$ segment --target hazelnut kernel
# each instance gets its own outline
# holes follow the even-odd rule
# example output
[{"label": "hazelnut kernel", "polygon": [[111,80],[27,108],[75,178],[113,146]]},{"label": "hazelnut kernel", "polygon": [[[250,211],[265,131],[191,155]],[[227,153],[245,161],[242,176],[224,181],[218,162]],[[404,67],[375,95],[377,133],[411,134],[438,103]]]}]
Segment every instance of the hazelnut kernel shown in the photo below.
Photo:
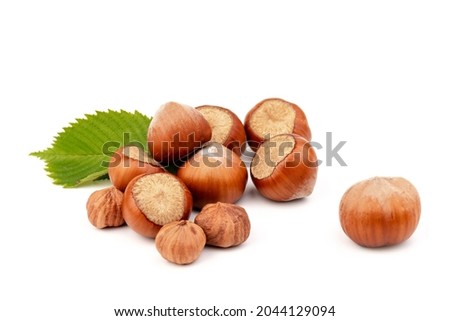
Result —
[{"label": "hazelnut kernel", "polygon": [[180,221],[172,222],[165,225],[161,228],[156,237],[155,240],[156,247],[160,254],[167,260],[173,263],[180,264],[189,264],[196,260],[200,255],[206,243],[206,237],[204,232],[201,227],[194,223],[186,220],[182,220]]},{"label": "hazelnut kernel", "polygon": [[88,218],[92,225],[101,229],[107,227],[114,227],[123,225],[125,222],[123,218],[121,208],[124,194],[113,186],[112,187],[106,188],[93,192],[88,199],[86,206]]},{"label": "hazelnut kernel", "polygon": [[196,217],[194,221],[197,224],[204,230],[207,238],[207,244],[225,248],[240,245],[248,239],[250,232],[250,222],[247,213],[243,207],[237,205],[217,202],[219,203],[206,205]]}]

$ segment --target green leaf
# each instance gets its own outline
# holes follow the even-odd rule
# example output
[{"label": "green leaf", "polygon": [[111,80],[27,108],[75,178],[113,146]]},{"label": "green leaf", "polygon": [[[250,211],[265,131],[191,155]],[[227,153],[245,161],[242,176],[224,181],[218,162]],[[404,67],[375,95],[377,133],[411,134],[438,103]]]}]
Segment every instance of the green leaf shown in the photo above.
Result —
[{"label": "green leaf", "polygon": [[115,111],[109,110],[105,112],[97,111],[94,115],[86,114],[85,118],[77,119],[56,136],[51,147],[43,151],[30,153],[46,162],[46,170],[55,183],[67,187],[72,187],[102,179],[107,178],[108,162],[113,152],[122,145],[137,145],[147,150],[147,130],[152,119],[136,111],[132,113],[124,111]]}]

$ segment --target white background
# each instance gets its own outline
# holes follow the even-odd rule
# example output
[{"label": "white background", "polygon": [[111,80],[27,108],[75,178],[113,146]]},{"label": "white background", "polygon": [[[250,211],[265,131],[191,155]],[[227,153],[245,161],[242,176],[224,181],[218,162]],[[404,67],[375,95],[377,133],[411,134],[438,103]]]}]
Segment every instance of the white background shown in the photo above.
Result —
[{"label": "white background", "polygon": [[[450,11],[445,1],[388,1],[91,1],[2,1],[0,5],[0,92],[2,150],[1,169],[2,202],[0,240],[0,320],[46,319],[51,320],[114,320],[113,308],[196,307],[245,308],[256,311],[257,305],[335,305],[335,320],[373,320],[446,319],[448,314],[449,272],[448,247],[450,243],[448,118],[446,111],[450,106]],[[115,109],[138,110],[151,116],[161,104],[171,100],[193,105],[216,104],[232,109],[242,119],[255,103],[272,95],[298,103],[307,113],[315,141],[325,144],[326,132],[333,132],[333,144],[348,141],[339,153],[349,166],[321,166],[314,195],[303,201],[278,204],[261,198],[251,183],[239,204],[247,208],[252,224],[251,236],[243,246],[227,250],[207,248],[198,261],[189,266],[177,266],[164,261],[156,251],[153,240],[144,239],[126,227],[113,230],[95,230],[86,219],[85,202],[92,191],[108,183],[74,189],[56,187],[46,175],[43,162],[27,154],[50,146],[54,135],[76,118],[98,110]],[[350,241],[340,229],[337,206],[343,193],[351,184],[374,175],[404,176],[418,188],[423,204],[421,222],[411,239],[399,246],[376,250],[363,249]],[[319,150],[320,159],[325,159],[325,150]]]}]

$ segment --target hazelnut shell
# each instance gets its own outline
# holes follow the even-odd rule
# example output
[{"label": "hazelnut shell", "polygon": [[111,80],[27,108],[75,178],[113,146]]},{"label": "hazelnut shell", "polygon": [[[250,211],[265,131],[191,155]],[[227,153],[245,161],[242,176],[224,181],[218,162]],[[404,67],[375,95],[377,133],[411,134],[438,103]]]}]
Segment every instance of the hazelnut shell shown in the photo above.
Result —
[{"label": "hazelnut shell", "polygon": [[211,143],[206,145],[196,153],[178,170],[177,175],[186,185],[192,194],[194,202],[194,207],[201,209],[205,204],[218,202],[233,203],[239,200],[242,196],[244,192],[248,178],[247,170],[245,165],[238,155],[222,145],[215,143]]},{"label": "hazelnut shell", "polygon": [[[125,191],[122,209],[123,216],[127,224],[136,232],[146,237],[154,238],[164,224],[174,221],[188,219],[192,210],[192,196],[190,192],[182,181],[174,175],[167,173],[156,173],[152,174],[145,174],[135,177],[128,185]],[[141,179],[151,179],[153,182],[151,188],[144,193],[151,196],[141,201],[148,204],[152,196],[154,204],[146,205],[152,207],[161,206],[162,210],[149,208],[147,212],[161,221],[161,224],[156,223],[148,218],[148,216],[144,213],[145,209],[140,207],[136,191],[134,187]],[[182,195],[176,195],[177,198],[182,198],[180,208],[174,201],[172,192],[162,189],[171,187],[165,182],[169,179],[177,186]],[[181,212],[179,213],[174,213],[174,210]]]},{"label": "hazelnut shell", "polygon": [[399,177],[376,177],[359,182],[350,187],[344,194],[340,202],[339,215],[341,225],[346,235],[357,244],[366,247],[380,247],[398,244],[408,239],[416,229],[420,218],[421,208],[419,194],[413,185],[406,179]]},{"label": "hazelnut shell", "polygon": [[189,106],[174,102],[170,102],[161,106],[155,114],[149,126],[147,138],[149,149],[152,155],[155,160],[164,164],[172,164],[179,161],[200,147],[211,139],[212,132],[209,124],[200,112]]},{"label": "hazelnut shell", "polygon": [[118,149],[113,155],[110,161],[108,171],[109,177],[112,183],[115,187],[123,192],[126,188],[128,184],[133,178],[142,174],[147,174],[160,172],[165,172],[165,169],[154,160],[143,150],[134,146],[126,146]]},{"label": "hazelnut shell", "polygon": [[[205,105],[195,108],[202,113],[209,123],[212,129],[212,135],[211,142],[216,142],[223,145],[240,156],[245,151],[246,143],[246,135],[244,126],[236,114],[227,108],[210,105]],[[223,130],[228,130],[225,134]]]},{"label": "hazelnut shell", "polygon": [[[245,129],[249,146],[255,151],[263,141],[269,137],[281,134],[297,134],[309,141],[311,140],[311,133],[305,113],[303,111],[298,105],[279,98],[269,98],[263,100],[256,105],[247,113],[244,124]],[[288,123],[287,129],[283,130],[279,129],[275,131],[275,126],[271,127],[271,129],[263,132],[254,128],[253,120],[252,119],[260,108],[268,105],[269,103],[277,107],[271,108],[271,113],[264,113],[264,117],[268,118],[264,121],[258,121],[258,123],[267,126],[267,124],[274,125],[281,123]],[[289,114],[292,119],[287,118],[286,111]],[[279,112],[276,111],[278,107]]]},{"label": "hazelnut shell", "polygon": [[[257,151],[252,161],[250,170],[252,181],[259,192],[266,198],[276,201],[288,201],[305,197],[310,195],[314,188],[317,177],[318,166],[316,153],[310,143],[301,136],[292,134],[281,134],[273,137],[261,145]],[[267,153],[271,151],[277,153],[281,153],[278,163],[272,163],[267,160]],[[287,150],[285,147],[291,144],[292,150],[286,154],[282,154]],[[263,162],[264,168],[264,174],[258,167],[260,162]],[[272,145],[277,140],[277,146],[283,146],[283,148],[274,148]]]}]

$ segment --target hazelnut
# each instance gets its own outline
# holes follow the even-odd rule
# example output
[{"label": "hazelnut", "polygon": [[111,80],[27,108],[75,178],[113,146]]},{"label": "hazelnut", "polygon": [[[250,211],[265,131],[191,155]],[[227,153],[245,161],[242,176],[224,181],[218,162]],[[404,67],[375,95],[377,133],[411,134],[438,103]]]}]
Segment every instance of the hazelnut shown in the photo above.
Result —
[{"label": "hazelnut", "polygon": [[211,142],[216,142],[230,149],[240,156],[245,149],[246,143],[246,135],[244,127],[242,123],[236,115],[231,111],[229,109],[217,106],[205,105],[196,108],[205,118],[211,126],[212,132]]},{"label": "hazelnut", "polygon": [[164,164],[176,163],[211,139],[211,128],[208,122],[199,111],[189,106],[173,102],[169,102],[161,106],[155,114],[149,127],[147,138],[150,152],[155,160]]},{"label": "hazelnut", "polygon": [[266,198],[277,201],[288,201],[305,197],[310,195],[314,188],[317,176],[317,158],[313,147],[302,136],[291,134],[283,134],[272,137],[261,145],[256,152],[250,166],[250,170],[252,181],[259,192]]},{"label": "hazelnut", "polygon": [[262,142],[268,138],[280,134],[297,134],[309,141],[311,140],[311,133],[306,116],[300,107],[290,102],[277,98],[270,98],[260,102],[249,111],[245,119],[245,129],[249,146],[255,151]]},{"label": "hazelnut", "polygon": [[154,238],[162,226],[173,221],[188,219],[192,209],[192,198],[191,194],[185,185],[180,179],[173,175],[168,173],[155,173],[153,174],[145,174],[135,177],[128,185],[125,191],[122,208],[123,216],[128,226],[138,233],[147,237]]},{"label": "hazelnut", "polygon": [[245,209],[237,205],[217,202],[219,203],[205,205],[194,221],[197,224],[202,228],[206,235],[208,245],[211,245],[225,248],[239,245],[248,239],[250,232],[250,221]]},{"label": "hazelnut", "polygon": [[206,145],[191,157],[187,162],[182,165],[177,174],[186,185],[192,193],[195,207],[201,209],[205,204],[218,202],[233,203],[240,199],[244,192],[248,178],[248,174],[245,165],[236,153],[217,143],[211,143]]},{"label": "hazelnut", "polygon": [[340,203],[339,213],[341,226],[348,237],[356,243],[365,247],[379,247],[393,245],[400,243],[408,239],[413,233],[418,225],[421,209],[420,201],[418,193],[414,186],[406,179],[399,177],[376,177],[359,182],[350,187],[344,194]]},{"label": "hazelnut", "polygon": [[143,149],[136,146],[126,146],[118,149],[113,155],[110,161],[108,171],[109,177],[113,185],[119,190],[124,191],[130,181],[135,177],[139,175],[148,173],[165,172],[165,169],[161,166],[147,153]]},{"label": "hazelnut", "polygon": [[182,220],[180,221],[172,222],[167,224],[162,227],[156,237],[155,241],[156,247],[160,254],[167,260],[173,263],[180,264],[189,264],[196,260],[200,256],[201,252],[205,246],[206,240],[205,234],[201,227],[194,223],[186,220]]},{"label": "hazelnut", "polygon": [[101,229],[107,227],[114,227],[123,225],[125,222],[122,215],[121,207],[123,199],[123,193],[119,190],[112,186],[93,192],[90,196],[87,202],[86,207],[89,221],[94,226]]}]

